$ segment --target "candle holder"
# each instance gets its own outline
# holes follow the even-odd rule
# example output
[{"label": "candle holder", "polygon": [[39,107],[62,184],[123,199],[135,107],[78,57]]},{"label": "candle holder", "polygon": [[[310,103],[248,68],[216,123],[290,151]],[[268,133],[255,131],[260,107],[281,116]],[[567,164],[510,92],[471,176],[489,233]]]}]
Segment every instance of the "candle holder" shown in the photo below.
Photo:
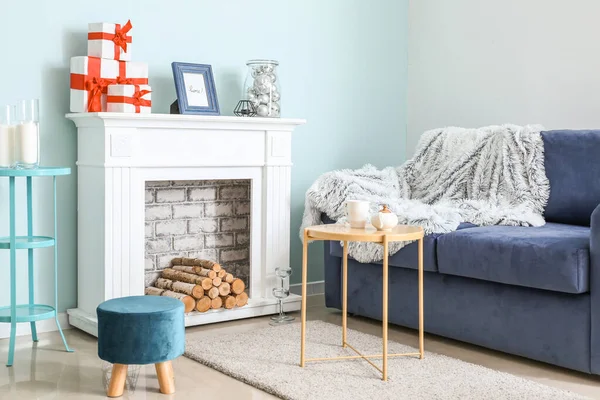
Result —
[{"label": "candle holder", "polygon": [[256,115],[256,110],[252,103],[248,100],[240,100],[234,110],[234,114],[237,116],[246,117],[252,117]]},{"label": "candle holder", "polygon": [[39,102],[37,99],[20,101],[17,107],[17,123],[14,136],[14,150],[15,167],[19,169],[30,169],[39,167],[40,157],[39,118]]},{"label": "candle holder", "polygon": [[275,326],[289,323],[295,320],[294,317],[285,315],[283,307],[283,300],[289,296],[289,277],[292,272],[291,268],[288,267],[284,268],[276,268],[276,275],[278,278],[280,286],[273,289],[273,294],[278,300],[279,314],[275,316],[271,317],[270,325]]},{"label": "candle holder", "polygon": [[14,165],[14,152],[15,110],[15,106],[7,106],[0,107],[0,168],[12,168]]}]

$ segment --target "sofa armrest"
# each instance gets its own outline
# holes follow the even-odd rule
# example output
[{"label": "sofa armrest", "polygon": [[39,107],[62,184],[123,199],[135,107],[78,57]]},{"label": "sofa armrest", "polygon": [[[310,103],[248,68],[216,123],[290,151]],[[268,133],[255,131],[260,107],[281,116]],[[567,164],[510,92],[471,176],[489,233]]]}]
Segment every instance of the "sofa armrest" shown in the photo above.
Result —
[{"label": "sofa armrest", "polygon": [[590,346],[591,358],[590,362],[591,372],[595,374],[600,374],[600,205],[598,205],[592,213],[590,223],[590,276],[591,318],[591,342]]},{"label": "sofa armrest", "polygon": [[[600,266],[600,204],[594,210],[590,218],[590,260],[591,268],[590,275],[596,278],[596,283],[600,283],[600,276],[595,276],[598,274],[594,274],[596,266]],[[590,285],[590,288],[594,285]]]}]

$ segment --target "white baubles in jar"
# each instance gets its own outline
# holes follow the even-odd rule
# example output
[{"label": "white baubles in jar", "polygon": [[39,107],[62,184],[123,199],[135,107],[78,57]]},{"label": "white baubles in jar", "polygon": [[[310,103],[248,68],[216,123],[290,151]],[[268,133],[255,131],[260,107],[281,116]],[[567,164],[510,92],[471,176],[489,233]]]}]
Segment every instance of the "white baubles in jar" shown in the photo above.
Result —
[{"label": "white baubles in jar", "polygon": [[280,86],[277,74],[277,70],[278,62],[273,60],[251,60],[246,63],[248,67],[248,71],[245,82],[242,98],[250,101],[254,108],[257,117],[269,117],[276,118],[280,117],[281,112],[280,99],[281,101]]}]

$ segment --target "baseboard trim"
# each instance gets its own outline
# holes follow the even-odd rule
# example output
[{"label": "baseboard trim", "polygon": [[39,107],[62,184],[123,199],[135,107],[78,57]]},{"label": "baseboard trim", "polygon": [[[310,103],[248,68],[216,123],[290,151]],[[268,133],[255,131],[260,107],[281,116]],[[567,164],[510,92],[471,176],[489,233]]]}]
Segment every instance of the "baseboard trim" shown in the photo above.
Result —
[{"label": "baseboard trim", "polygon": [[[307,282],[307,296],[313,295],[324,294],[324,281],[316,281],[312,282]],[[302,283],[296,284],[290,284],[290,293],[301,295],[302,287]]]},{"label": "baseboard trim", "polygon": [[[44,320],[36,322],[36,327],[38,334],[40,333],[58,331],[54,318]],[[19,336],[31,335],[31,328],[30,323],[17,323],[16,335]],[[61,312],[63,313],[58,313],[58,319],[62,329],[70,329],[71,325],[69,324],[68,317],[66,312]],[[2,323],[0,326],[0,339],[5,339],[10,337],[10,331],[11,327],[9,323]]]}]

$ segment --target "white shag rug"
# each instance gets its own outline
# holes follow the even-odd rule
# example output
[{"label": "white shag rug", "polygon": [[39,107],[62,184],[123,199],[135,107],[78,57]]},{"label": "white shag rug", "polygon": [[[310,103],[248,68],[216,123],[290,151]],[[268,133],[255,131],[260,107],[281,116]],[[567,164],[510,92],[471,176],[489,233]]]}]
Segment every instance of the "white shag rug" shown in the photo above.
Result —
[{"label": "white shag rug", "polygon": [[[303,400],[372,399],[382,400],[419,399],[549,399],[586,399],[581,396],[542,385],[535,382],[441,355],[426,352],[425,359],[402,357],[388,359],[389,382],[381,381],[379,372],[363,360],[314,362],[308,362],[305,368],[299,368],[300,336],[300,323],[277,327],[268,327],[246,333],[242,336],[235,334],[219,336],[219,347],[212,341],[199,339],[187,341],[185,356],[190,358],[243,382],[284,399]],[[341,330],[339,326],[320,321],[309,321],[307,325],[307,358],[349,355],[356,355],[351,350],[340,348]],[[349,329],[348,342],[365,354],[376,354],[381,352],[381,338]],[[388,347],[390,353],[417,352],[414,348],[390,341]],[[382,366],[379,359],[376,364]]]}]

